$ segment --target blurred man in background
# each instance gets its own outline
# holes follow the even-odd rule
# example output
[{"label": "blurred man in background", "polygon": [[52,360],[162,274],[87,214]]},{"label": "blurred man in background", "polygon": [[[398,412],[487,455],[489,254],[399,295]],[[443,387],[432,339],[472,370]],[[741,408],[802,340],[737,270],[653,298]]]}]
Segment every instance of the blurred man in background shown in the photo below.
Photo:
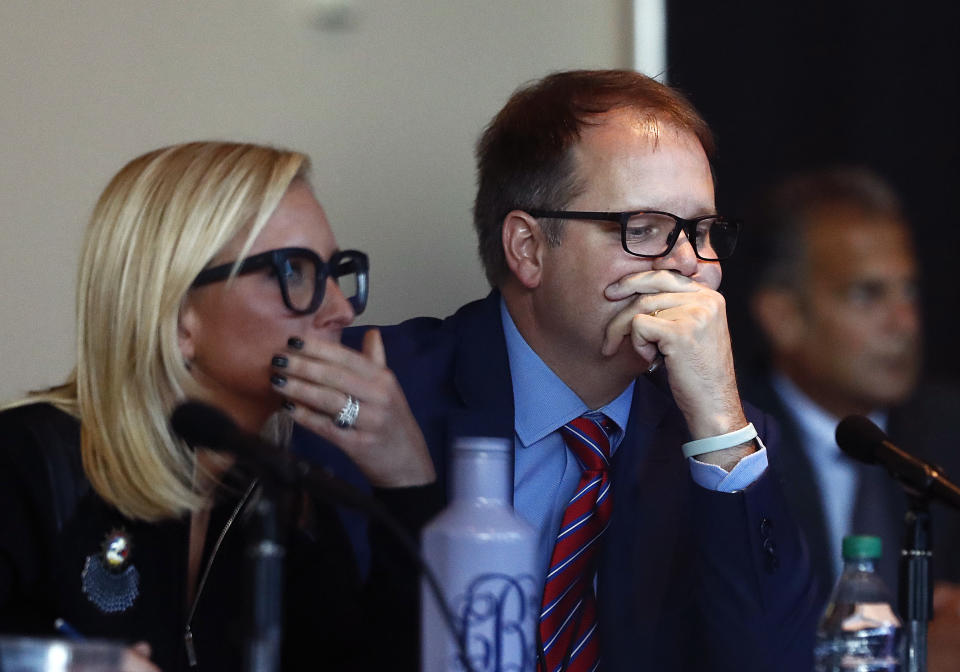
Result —
[{"label": "blurred man in background", "polygon": [[[891,591],[897,588],[899,552],[907,499],[901,487],[879,466],[862,465],[844,456],[834,440],[835,425],[848,414],[865,415],[888,433],[895,444],[958,475],[955,428],[960,412],[960,396],[954,388],[920,385],[922,325],[917,292],[918,270],[911,233],[894,191],[877,176],[863,169],[837,168],[792,177],[773,190],[764,207],[765,214],[752,228],[762,240],[751,311],[768,344],[769,367],[753,380],[742,378],[743,395],[781,421],[784,449],[770,458],[788,478],[783,487],[810,544],[812,567],[820,585],[820,601],[824,606],[842,565],[840,543],[846,534],[873,534],[882,537],[884,553],[879,569]],[[933,509],[938,618],[931,631],[931,669],[958,669],[946,649],[959,626],[957,589],[946,581],[960,581],[959,515],[936,505]]]}]

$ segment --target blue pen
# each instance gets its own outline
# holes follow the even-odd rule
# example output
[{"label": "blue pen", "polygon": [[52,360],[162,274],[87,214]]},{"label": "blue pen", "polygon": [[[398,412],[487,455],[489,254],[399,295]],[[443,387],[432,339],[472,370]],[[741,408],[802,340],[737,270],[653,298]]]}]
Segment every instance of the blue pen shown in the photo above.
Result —
[{"label": "blue pen", "polygon": [[86,639],[81,633],[63,619],[61,618],[56,618],[54,622],[54,627],[57,632],[66,638],[72,640],[77,640],[77,641]]}]

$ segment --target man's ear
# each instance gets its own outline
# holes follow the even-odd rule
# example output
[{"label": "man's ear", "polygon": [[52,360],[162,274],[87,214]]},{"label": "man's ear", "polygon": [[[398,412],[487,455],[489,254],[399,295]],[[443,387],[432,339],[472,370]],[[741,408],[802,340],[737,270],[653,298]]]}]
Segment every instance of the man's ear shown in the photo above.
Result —
[{"label": "man's ear", "polygon": [[807,321],[799,298],[795,292],[783,289],[761,289],[751,298],[751,307],[754,318],[769,342],[773,353],[790,353],[798,348],[807,330]]},{"label": "man's ear", "polygon": [[523,210],[513,210],[505,216],[502,227],[502,242],[507,264],[513,274],[524,287],[531,289],[538,287],[542,278],[542,262],[543,250],[546,243],[538,221]]}]

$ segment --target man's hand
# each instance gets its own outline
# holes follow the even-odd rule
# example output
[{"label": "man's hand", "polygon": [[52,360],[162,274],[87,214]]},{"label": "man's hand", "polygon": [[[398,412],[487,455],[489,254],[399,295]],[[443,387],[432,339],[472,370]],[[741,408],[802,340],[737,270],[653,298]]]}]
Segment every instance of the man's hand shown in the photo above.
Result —
[{"label": "man's hand", "polygon": [[[288,380],[278,391],[294,404],[291,414],[297,422],[340,447],[358,466],[374,486],[389,487],[424,485],[434,481],[436,477],[433,464],[420,429],[410,410],[396,377],[387,366],[383,343],[378,330],[372,329],[365,334],[361,354],[338,343],[324,341],[306,342],[301,350],[290,350],[287,354],[288,364],[281,371]],[[347,399],[347,394],[358,400],[359,410],[355,425],[350,428],[340,428],[333,421]]]},{"label": "man's hand", "polygon": [[[607,326],[602,352],[607,356],[614,355],[628,336],[634,352],[651,362],[657,351],[662,355],[673,397],[684,415],[693,439],[716,436],[743,428],[747,423],[737,389],[724,298],[715,290],[675,272],[659,270],[643,272],[627,276],[606,289],[605,296],[612,301],[636,296]],[[755,451],[753,442],[733,448],[706,454],[696,459],[729,469],[742,457]]]},{"label": "man's hand", "polygon": [[928,635],[928,672],[955,672],[960,669],[960,585],[946,582],[937,582],[934,587],[934,617],[929,626]]}]

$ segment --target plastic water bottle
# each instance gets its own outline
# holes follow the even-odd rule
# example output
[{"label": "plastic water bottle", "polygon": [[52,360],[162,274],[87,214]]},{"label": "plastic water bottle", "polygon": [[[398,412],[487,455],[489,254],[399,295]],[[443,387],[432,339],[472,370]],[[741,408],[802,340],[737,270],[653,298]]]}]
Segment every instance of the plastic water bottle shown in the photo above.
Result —
[{"label": "plastic water bottle", "polygon": [[[535,531],[513,510],[513,445],[509,440],[486,438],[461,438],[454,444],[452,459],[452,496],[449,506],[425,527],[422,534],[422,545],[425,561],[439,579],[459,639],[463,642],[470,667],[474,672],[533,672],[535,666],[536,626],[539,607],[539,587],[534,583]],[[422,584],[421,655],[423,672],[465,671],[457,641],[450,631],[440,608],[425,579]]]},{"label": "plastic water bottle", "polygon": [[892,605],[891,594],[875,570],[875,564],[881,555],[881,539],[873,536],[846,536],[843,541],[844,569],[831,595],[829,603],[818,627],[815,654],[815,672],[838,672],[842,671],[873,672],[877,671],[900,672],[903,658],[902,632],[901,622]]}]

